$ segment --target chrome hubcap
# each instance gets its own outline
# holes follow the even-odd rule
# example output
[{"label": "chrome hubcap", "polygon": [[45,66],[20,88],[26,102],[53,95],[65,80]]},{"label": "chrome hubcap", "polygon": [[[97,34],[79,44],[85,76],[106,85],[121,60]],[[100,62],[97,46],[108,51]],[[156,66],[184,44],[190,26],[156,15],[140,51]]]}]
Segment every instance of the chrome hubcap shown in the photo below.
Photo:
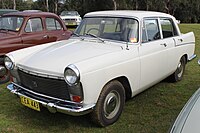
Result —
[{"label": "chrome hubcap", "polygon": [[179,78],[182,77],[183,71],[183,66],[181,60],[178,65],[178,69],[177,67],[178,71],[178,76]]},{"label": "chrome hubcap", "polygon": [[121,102],[120,104],[120,96],[118,92],[114,91],[113,91],[109,93],[106,97],[104,104],[104,110],[105,116],[107,119],[111,119],[116,115],[119,110]]}]

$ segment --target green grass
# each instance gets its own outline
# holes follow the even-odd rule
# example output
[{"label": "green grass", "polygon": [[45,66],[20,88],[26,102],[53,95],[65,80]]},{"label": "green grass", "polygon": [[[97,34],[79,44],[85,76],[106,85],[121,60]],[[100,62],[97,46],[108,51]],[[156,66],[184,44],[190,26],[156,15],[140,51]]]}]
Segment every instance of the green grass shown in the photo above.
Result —
[{"label": "green grass", "polygon": [[[79,117],[75,117],[59,113],[52,114],[45,110],[41,112],[34,111],[20,104],[19,99],[7,90],[5,85],[0,85],[0,132],[10,133],[27,132],[31,132],[35,133],[40,132],[65,132],[69,133],[82,132],[95,132],[99,133],[104,132],[117,132],[152,133],[166,133],[182,108],[189,98],[200,86],[200,67],[197,63],[198,58],[195,58],[194,60],[188,63],[186,69],[184,77],[182,81],[177,83],[168,83],[163,81],[152,87],[140,94],[126,102],[124,110],[119,120],[114,124],[105,128],[100,128],[95,125],[90,121],[90,117],[88,115]],[[196,38],[196,53],[199,58],[200,56],[200,24],[181,24],[180,26],[183,33],[190,31],[194,31]]]}]

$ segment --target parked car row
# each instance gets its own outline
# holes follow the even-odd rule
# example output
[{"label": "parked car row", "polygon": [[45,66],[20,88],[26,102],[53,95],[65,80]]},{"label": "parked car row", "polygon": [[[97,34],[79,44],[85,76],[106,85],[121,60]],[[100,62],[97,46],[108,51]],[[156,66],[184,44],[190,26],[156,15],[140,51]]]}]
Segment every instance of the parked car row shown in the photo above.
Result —
[{"label": "parked car row", "polygon": [[[164,79],[167,78],[174,82],[182,80],[186,63],[194,58],[195,42],[194,34],[191,32],[184,34],[181,33],[174,17],[165,13],[142,11],[100,11],[86,14],[80,24],[74,32],[71,38],[66,40],[48,43],[43,45],[39,45],[7,53],[5,57],[5,65],[12,75],[12,81],[7,87],[11,92],[19,96],[23,105],[38,111],[45,106],[51,113],[60,112],[76,116],[90,113],[94,122],[103,127],[115,123],[119,118],[123,110],[125,101]],[[42,22],[46,33],[59,23],[62,27],[60,20],[54,21],[47,20],[47,18],[40,19],[47,21]],[[32,31],[32,29],[24,25],[24,30]],[[6,31],[7,35],[10,32]]]}]

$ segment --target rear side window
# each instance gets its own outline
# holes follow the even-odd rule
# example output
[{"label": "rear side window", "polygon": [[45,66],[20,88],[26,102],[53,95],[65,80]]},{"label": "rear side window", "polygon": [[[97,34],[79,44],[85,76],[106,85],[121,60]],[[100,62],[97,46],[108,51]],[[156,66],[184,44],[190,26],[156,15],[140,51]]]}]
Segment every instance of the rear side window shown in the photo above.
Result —
[{"label": "rear side window", "polygon": [[163,38],[165,38],[172,37],[177,35],[177,32],[172,20],[168,18],[161,18],[160,21],[162,29]]},{"label": "rear side window", "polygon": [[42,20],[39,18],[32,18],[30,19],[29,19],[27,23],[25,28],[25,32],[35,32],[42,31],[43,30],[42,25]]},{"label": "rear side window", "polygon": [[46,26],[47,30],[51,30],[49,31],[54,30],[61,30],[62,28],[60,24],[56,19],[52,18],[46,18]]},{"label": "rear side window", "polygon": [[143,28],[144,27],[142,31],[142,42],[146,42],[156,40],[161,38],[159,27],[158,20],[156,19],[146,19],[144,20],[144,24]]}]

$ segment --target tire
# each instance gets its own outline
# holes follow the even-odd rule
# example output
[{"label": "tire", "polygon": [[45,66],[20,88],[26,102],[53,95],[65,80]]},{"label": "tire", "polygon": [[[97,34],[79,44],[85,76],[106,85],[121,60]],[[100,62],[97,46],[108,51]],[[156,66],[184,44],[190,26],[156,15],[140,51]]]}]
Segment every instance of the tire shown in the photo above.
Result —
[{"label": "tire", "polygon": [[91,115],[93,122],[102,127],[104,127],[112,124],[117,121],[121,114],[125,103],[125,90],[123,86],[120,82],[115,80],[116,81],[111,81],[110,83],[106,84],[104,88],[103,88],[96,105]]},{"label": "tire", "polygon": [[[10,73],[6,68],[6,72],[5,73],[7,74],[3,75],[0,75],[0,84],[3,84],[9,81],[10,79]],[[0,59],[0,65],[2,65],[3,67],[4,63],[4,57],[1,56]]]},{"label": "tire", "polygon": [[7,70],[6,75],[5,75],[1,77],[0,78],[0,84],[3,84],[9,81],[10,79],[10,72],[6,69]]},{"label": "tire", "polygon": [[177,67],[176,71],[169,77],[169,80],[172,82],[177,82],[182,80],[185,70],[186,62],[186,58],[183,56],[180,60]]}]

